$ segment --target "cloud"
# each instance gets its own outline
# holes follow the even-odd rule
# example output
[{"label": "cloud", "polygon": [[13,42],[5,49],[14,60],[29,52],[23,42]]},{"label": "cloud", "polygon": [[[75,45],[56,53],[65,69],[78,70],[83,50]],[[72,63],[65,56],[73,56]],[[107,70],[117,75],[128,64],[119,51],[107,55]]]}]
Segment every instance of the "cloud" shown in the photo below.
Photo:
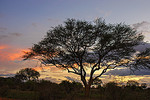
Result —
[{"label": "cloud", "polygon": [[[39,65],[41,66],[35,67],[34,68],[35,70],[45,72],[50,70],[52,68],[49,66],[42,66],[42,64]],[[38,60],[38,62],[39,62],[39,61]]]},{"label": "cloud", "polygon": [[59,82],[63,80],[59,79],[50,77],[46,77],[43,79],[47,80],[51,80],[49,81],[56,83],[61,83]]},{"label": "cloud", "polygon": [[122,68],[120,69],[116,69],[108,71],[105,75],[117,75],[122,76],[135,75],[150,75],[150,70],[145,70],[147,69],[143,70],[145,69],[135,71],[133,72],[128,68]]},{"label": "cloud", "polygon": [[78,78],[68,77],[70,76],[66,76],[64,77],[71,81],[80,82],[81,82]]},{"label": "cloud", "polygon": [[146,50],[146,48],[150,48],[150,43],[144,43],[144,45],[139,45],[135,47],[135,50],[141,52]]},{"label": "cloud", "polygon": [[141,21],[143,22],[136,23],[132,25],[130,25],[138,31],[138,32],[142,33],[145,37],[144,41],[146,41],[150,42],[150,22],[146,21]]},{"label": "cloud", "polygon": [[22,48],[18,49],[20,48],[16,49],[18,47],[14,47],[7,45],[0,45],[0,55],[1,53],[0,58],[0,62],[7,61],[9,61],[20,60],[22,55],[24,54],[23,51],[29,51],[26,49],[20,49]]},{"label": "cloud", "polygon": [[139,79],[139,82],[142,83],[149,83],[150,86],[150,76],[149,75],[145,75],[143,78]]},{"label": "cloud", "polygon": [[135,29],[144,28],[144,30],[146,30],[150,28],[146,27],[150,25],[150,22],[144,21],[143,21],[139,23],[136,23],[132,25]]},{"label": "cloud", "polygon": [[126,84],[129,80],[133,80],[136,81],[141,84],[141,83],[145,83],[149,85],[147,86],[150,87],[150,75],[129,75],[125,76],[113,75],[102,75],[100,78],[104,84],[105,83],[112,82],[113,81],[114,82]]},{"label": "cloud", "polygon": [[22,61],[22,55],[25,53],[21,52],[27,49],[20,49],[22,48],[18,49],[15,49],[15,47],[7,46],[0,46],[2,49],[0,49],[0,74],[4,74],[15,73],[21,69],[26,68],[35,67],[36,63],[37,62],[31,61]]},{"label": "cloud", "polygon": [[0,74],[0,77],[14,77],[16,75],[14,74]]},{"label": "cloud", "polygon": [[0,45],[0,50],[2,50],[8,48],[8,46],[6,45]]},{"label": "cloud", "polygon": [[[48,72],[49,71],[53,73],[61,73],[62,71],[63,70],[56,67],[53,65],[46,66],[42,64],[40,63],[42,62],[37,61],[37,66],[33,68],[35,69],[35,70],[44,72]],[[39,62],[39,63],[38,64],[38,62]]]}]

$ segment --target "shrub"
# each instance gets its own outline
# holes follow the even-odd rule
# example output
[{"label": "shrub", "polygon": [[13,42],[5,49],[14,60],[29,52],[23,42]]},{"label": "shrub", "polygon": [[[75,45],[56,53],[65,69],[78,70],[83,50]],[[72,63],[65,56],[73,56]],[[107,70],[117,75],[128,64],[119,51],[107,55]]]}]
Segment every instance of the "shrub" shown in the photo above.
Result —
[{"label": "shrub", "polygon": [[4,97],[8,94],[9,88],[8,86],[3,86],[1,87],[0,88],[0,96]]}]

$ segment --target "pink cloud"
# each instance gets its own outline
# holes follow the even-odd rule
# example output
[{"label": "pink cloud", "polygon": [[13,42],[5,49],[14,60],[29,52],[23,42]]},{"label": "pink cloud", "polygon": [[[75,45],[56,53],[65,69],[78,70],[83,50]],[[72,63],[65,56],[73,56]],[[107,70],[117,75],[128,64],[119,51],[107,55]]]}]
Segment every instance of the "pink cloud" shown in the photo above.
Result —
[{"label": "pink cloud", "polygon": [[8,47],[7,45],[0,45],[0,50],[4,49]]},{"label": "pink cloud", "polygon": [[24,55],[23,51],[27,51],[27,49],[17,48],[16,50],[16,47],[12,47],[8,45],[0,45],[0,61],[11,61],[18,60],[22,59],[23,53]]}]

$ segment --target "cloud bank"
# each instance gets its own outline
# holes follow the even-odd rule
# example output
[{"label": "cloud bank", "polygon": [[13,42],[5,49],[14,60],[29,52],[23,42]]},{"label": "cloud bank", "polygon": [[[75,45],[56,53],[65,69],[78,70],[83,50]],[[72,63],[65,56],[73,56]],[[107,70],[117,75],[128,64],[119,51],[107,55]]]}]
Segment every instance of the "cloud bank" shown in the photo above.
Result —
[{"label": "cloud bank", "polygon": [[141,21],[143,22],[136,23],[132,25],[130,25],[138,31],[138,32],[142,33],[145,37],[145,39],[144,40],[149,42],[150,44],[150,22],[146,21]]}]

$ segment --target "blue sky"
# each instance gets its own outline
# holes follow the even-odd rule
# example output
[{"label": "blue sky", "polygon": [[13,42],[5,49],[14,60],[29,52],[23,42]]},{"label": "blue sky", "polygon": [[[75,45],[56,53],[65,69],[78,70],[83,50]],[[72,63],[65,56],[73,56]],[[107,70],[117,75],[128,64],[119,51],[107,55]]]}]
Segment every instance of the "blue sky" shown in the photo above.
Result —
[{"label": "blue sky", "polygon": [[148,0],[0,0],[0,29],[4,31],[5,28],[5,32],[1,32],[0,34],[17,33],[18,33],[24,36],[25,37],[21,38],[19,38],[25,42],[21,42],[17,43],[17,45],[24,46],[31,46],[30,44],[37,42],[50,28],[51,27],[60,24],[65,20],[68,18],[73,18],[91,21],[99,17],[101,17],[105,19],[107,23],[118,23],[123,22],[127,24],[132,24],[139,23],[143,21],[150,21],[150,15],[149,11],[150,7],[149,8],[150,1]]},{"label": "blue sky", "polygon": [[0,74],[13,74],[20,69],[26,67],[34,67],[36,66],[36,62],[33,63],[32,61],[24,62],[21,61],[22,50],[26,50],[31,47],[34,43],[36,43],[42,39],[46,33],[50,28],[62,23],[68,18],[82,19],[83,20],[92,21],[96,19],[101,17],[105,19],[107,23],[118,23],[123,22],[137,28],[137,30],[141,32],[145,35],[146,41],[150,41],[150,14],[149,12],[150,8],[149,3],[150,5],[150,0],[0,0]]},{"label": "blue sky", "polygon": [[19,21],[29,23],[31,20],[36,21],[43,20],[50,17],[51,18],[63,19],[64,20],[66,18],[75,18],[88,19],[93,20],[93,17],[107,17],[108,21],[111,22],[124,22],[124,21],[128,23],[136,23],[137,21],[150,20],[149,15],[150,17],[149,10],[149,5],[150,1],[148,0],[0,0],[0,4],[1,14],[3,14],[7,16],[7,18],[8,22],[10,21],[9,18],[14,20],[15,21]]}]

